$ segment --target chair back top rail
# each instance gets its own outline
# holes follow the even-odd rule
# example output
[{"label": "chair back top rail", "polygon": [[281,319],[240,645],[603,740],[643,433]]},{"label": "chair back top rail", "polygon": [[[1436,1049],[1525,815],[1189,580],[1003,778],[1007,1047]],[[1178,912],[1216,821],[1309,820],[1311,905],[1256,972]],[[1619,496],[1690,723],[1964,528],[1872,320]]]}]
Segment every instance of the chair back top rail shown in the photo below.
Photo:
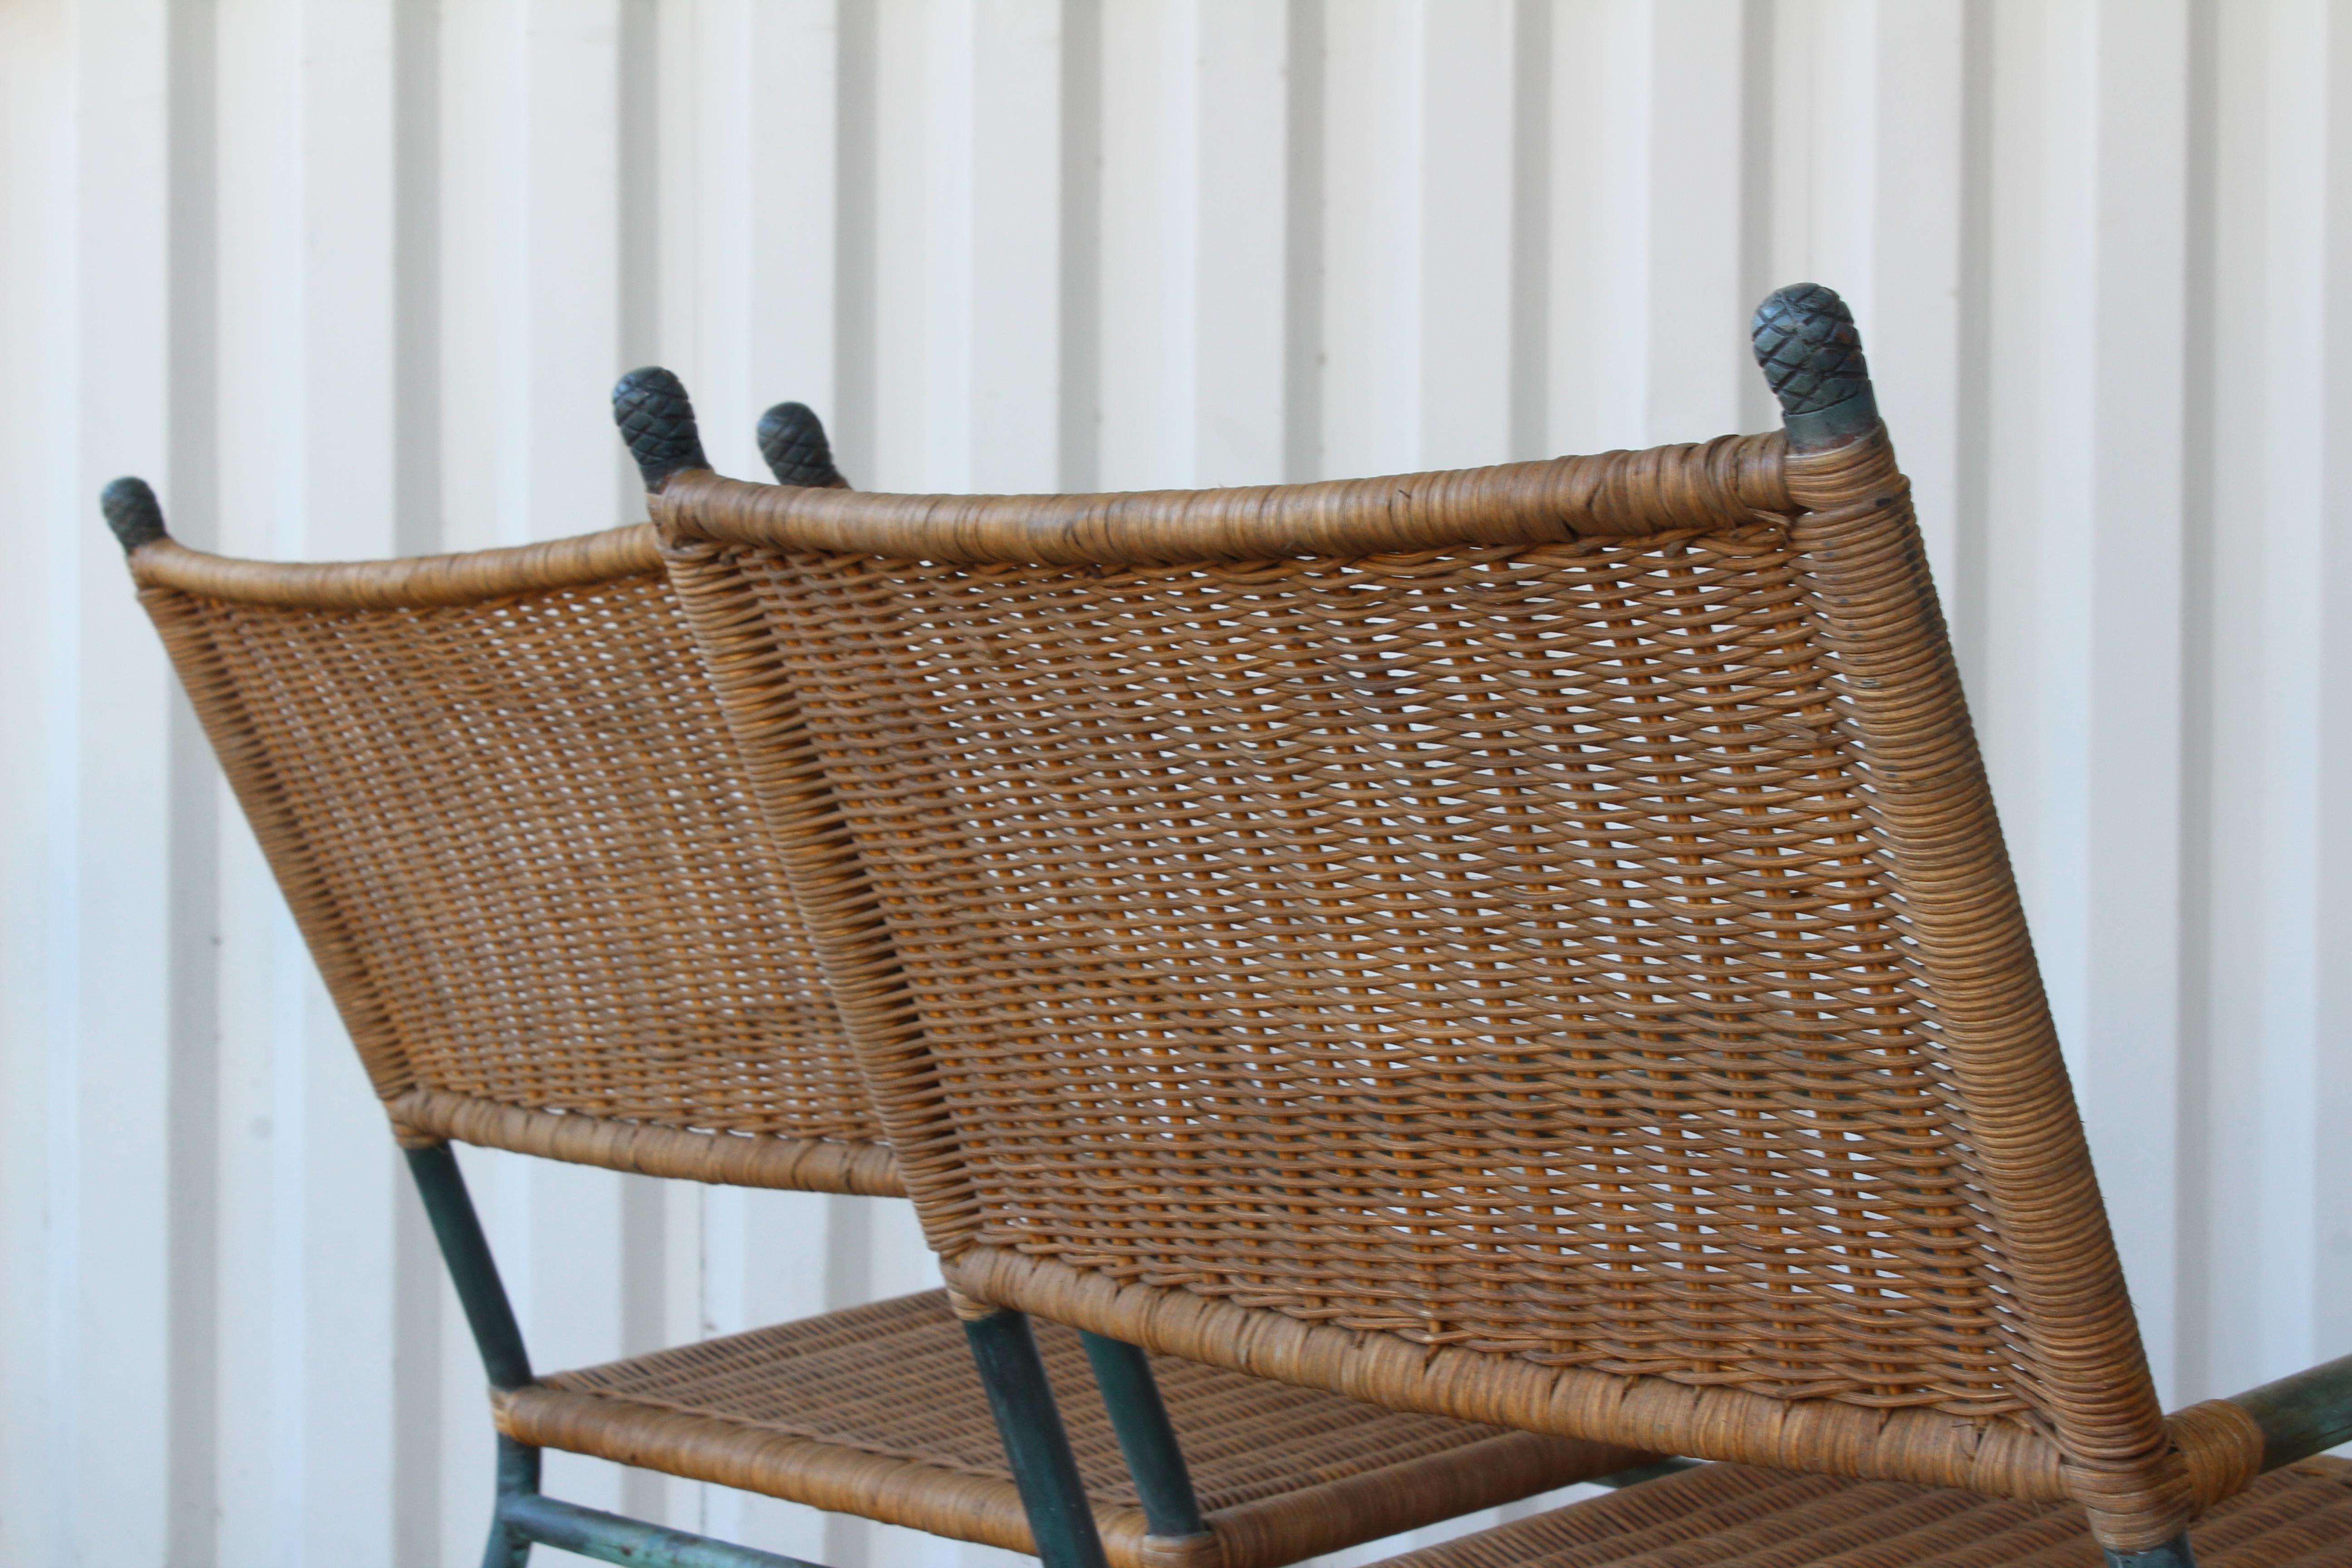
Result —
[{"label": "chair back top rail", "polygon": [[1316,553],[1383,554],[1465,542],[1534,544],[1580,539],[1633,538],[1792,509],[1782,478],[1784,440],[1778,433],[1589,457],[1569,457],[1481,468],[1219,490],[1053,495],[904,495],[740,483],[698,469],[674,473],[650,503],[656,521],[716,542],[940,561],[1095,564],[1261,560]]},{"label": "chair back top rail", "polygon": [[190,548],[163,533],[131,546],[127,560],[136,583],[229,602],[313,610],[431,609],[477,605],[507,595],[587,586],[662,570],[658,544],[650,524],[636,524],[554,541],[469,552],[341,563],[278,562],[220,555]]},{"label": "chair back top rail", "polygon": [[1878,421],[1852,318],[1830,291],[1800,285],[1759,311],[1757,352],[1788,416],[1783,434],[1454,472],[1234,490],[1056,497],[897,496],[738,484],[662,448],[643,453],[668,565],[761,799],[793,813],[820,772],[841,806],[848,840],[778,845],[929,1240],[960,1289],[1149,1345],[1376,1399],[1674,1452],[2080,1498],[2107,1543],[2137,1551],[2168,1540],[2233,1464],[2179,1454],[2155,1399],[1903,480]]}]

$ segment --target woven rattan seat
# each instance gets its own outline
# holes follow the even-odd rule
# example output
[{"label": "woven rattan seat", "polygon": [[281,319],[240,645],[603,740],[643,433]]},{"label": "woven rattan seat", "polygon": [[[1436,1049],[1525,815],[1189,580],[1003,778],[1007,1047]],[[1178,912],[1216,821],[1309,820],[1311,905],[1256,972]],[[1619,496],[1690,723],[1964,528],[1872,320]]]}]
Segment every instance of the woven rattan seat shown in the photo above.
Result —
[{"label": "woven rattan seat", "polygon": [[[1017,1551],[1035,1544],[962,1328],[941,1291],[534,1380],[447,1140],[656,1175],[845,1194],[900,1195],[902,1182],[677,600],[648,526],[462,555],[322,566],[232,560],[184,548],[165,535],[152,495],[132,480],[108,494],[139,587],[410,1158],[490,1369],[507,1454],[497,1550],[512,1560],[569,1518],[530,1479],[538,1447],[566,1448]],[[1180,1541],[1152,1540],[1099,1398],[1072,1401],[1072,1425],[1112,1562],[1265,1568],[1618,1468],[1645,1456],[1616,1447],[1412,1415],[1163,1357],[1164,1396],[1200,1476],[1205,1530]],[[813,416],[789,433],[808,482],[838,483]],[[1045,1347],[1064,1387],[1084,1390],[1090,1376],[1075,1336],[1061,1331]],[[783,833],[838,837],[823,801]]]},{"label": "woven rattan seat", "polygon": [[[2095,1568],[2103,1557],[2080,1505],[1990,1498],[1979,1493],[1715,1464],[1386,1560],[1374,1568]],[[2316,1458],[2266,1475],[2207,1514],[2190,1533],[2201,1568],[2341,1568],[2352,1565],[2352,1462]]]},{"label": "woven rattan seat", "polygon": [[[802,1500],[858,1514],[887,1506],[897,1522],[1025,1551],[1030,1531],[967,1348],[940,1291],[909,1296],[542,1379],[530,1387],[499,1395],[500,1429],[522,1440],[761,1491],[789,1473]],[[1155,1369],[1225,1568],[1278,1563],[1516,1498],[1596,1473],[1588,1446],[1430,1416],[1402,1414],[1171,1358],[1156,1358]],[[1116,1561],[1169,1560],[1147,1546],[1144,1514],[1074,1331],[1041,1322],[1037,1331],[1105,1542]]]},{"label": "woven rattan seat", "polygon": [[[1812,1477],[1832,1513],[1926,1487],[2073,1507],[2104,1551],[2150,1568],[2188,1563],[2187,1529],[2269,1471],[2352,1437],[2352,1359],[2166,1415],[2150,1378],[1915,519],[1843,303],[1810,284],[1778,293],[1757,315],[1756,352],[1786,416],[1782,433],[1475,469],[1247,489],[1083,496],[876,496],[745,484],[672,462],[652,506],[665,553],[931,1246],[968,1311],[1031,1312],[1139,1345],[1387,1405]],[[818,773],[845,837],[793,835]],[[1746,1471],[1676,1484],[1696,1497]],[[1534,1532],[1587,1528],[1575,1510]]]}]

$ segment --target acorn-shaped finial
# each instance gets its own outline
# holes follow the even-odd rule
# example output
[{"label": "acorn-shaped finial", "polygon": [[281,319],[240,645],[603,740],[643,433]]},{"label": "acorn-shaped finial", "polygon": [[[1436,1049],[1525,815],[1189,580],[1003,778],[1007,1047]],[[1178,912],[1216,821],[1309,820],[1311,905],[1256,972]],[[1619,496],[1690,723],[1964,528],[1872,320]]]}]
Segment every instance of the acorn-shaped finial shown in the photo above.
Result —
[{"label": "acorn-shaped finial", "polygon": [[1800,283],[1782,288],[1766,299],[1753,315],[1752,331],[1755,356],[1780,405],[1790,450],[1818,450],[1844,445],[1869,433],[1879,422],[1874,395],[1853,315],[1837,292],[1818,284]]},{"label": "acorn-shaped finial", "polygon": [[630,371],[618,381],[612,395],[615,422],[638,466],[648,493],[658,493],[669,476],[688,469],[707,469],[709,466],[701,446],[691,403],[679,378],[663,367],[650,366]]},{"label": "acorn-shaped finial", "polygon": [[824,428],[817,415],[804,404],[785,401],[768,408],[758,425],[758,446],[770,469],[780,485],[815,488],[849,488],[847,481],[835,467]]},{"label": "acorn-shaped finial", "polygon": [[152,489],[142,479],[126,476],[111,481],[101,492],[100,504],[105,520],[126,554],[147,543],[168,537],[162,510]]}]

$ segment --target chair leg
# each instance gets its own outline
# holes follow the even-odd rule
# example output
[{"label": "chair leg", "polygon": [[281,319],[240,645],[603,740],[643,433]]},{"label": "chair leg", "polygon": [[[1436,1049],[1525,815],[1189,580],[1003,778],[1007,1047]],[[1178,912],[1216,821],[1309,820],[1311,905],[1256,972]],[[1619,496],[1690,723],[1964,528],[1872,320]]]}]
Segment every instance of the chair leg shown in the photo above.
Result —
[{"label": "chair leg", "polygon": [[[501,1434],[498,1436],[496,1502],[482,1568],[526,1568],[536,1541],[600,1562],[649,1568],[817,1568],[800,1560],[723,1542],[541,1496],[541,1451]],[[453,1152],[445,1143],[406,1151],[410,1167],[493,1388],[516,1388],[533,1381],[522,1336]],[[1092,1563],[1074,1560],[1072,1568],[1101,1568],[1099,1548]]]},{"label": "chair leg", "polygon": [[1133,1344],[1083,1331],[1081,1339],[1116,1436],[1142,1503],[1150,1534],[1156,1538],[1181,1539],[1208,1534],[1181,1447],[1147,1355]]},{"label": "chair leg", "polygon": [[533,1380],[522,1336],[453,1151],[445,1143],[404,1151],[492,1386],[504,1389],[522,1386]]},{"label": "chair leg", "polygon": [[[415,1181],[492,1387],[513,1388],[530,1383],[532,1376],[520,1331],[454,1152],[446,1143],[404,1150]],[[498,1438],[497,1494],[499,1504],[517,1493],[537,1493],[540,1482],[540,1451],[502,1436]],[[523,1568],[530,1555],[530,1541],[511,1529],[495,1507],[483,1568]]]},{"label": "chair leg", "polygon": [[2197,1568],[2188,1532],[2184,1531],[2172,1540],[2144,1552],[2123,1553],[2109,1548],[2105,1552],[2105,1568]]},{"label": "chair leg", "polygon": [[962,1323],[1045,1568],[1108,1568],[1105,1554],[1070,1445],[1025,1314],[1000,1310]]},{"label": "chair leg", "polygon": [[530,1554],[531,1539],[511,1528],[507,1520],[505,1505],[511,1497],[538,1494],[541,1479],[541,1450],[517,1442],[502,1434],[498,1436],[496,1497],[490,1531],[482,1568],[525,1568]]}]

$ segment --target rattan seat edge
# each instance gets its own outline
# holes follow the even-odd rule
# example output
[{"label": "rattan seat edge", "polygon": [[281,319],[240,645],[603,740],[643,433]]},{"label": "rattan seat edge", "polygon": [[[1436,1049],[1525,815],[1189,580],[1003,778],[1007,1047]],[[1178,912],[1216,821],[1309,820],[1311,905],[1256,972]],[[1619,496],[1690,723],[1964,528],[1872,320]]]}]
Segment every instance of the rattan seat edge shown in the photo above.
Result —
[{"label": "rattan seat edge", "polygon": [[[519,1442],[583,1453],[1023,1552],[1035,1551],[1025,1515],[972,1383],[968,1352],[944,1291],[935,1289],[562,1373],[491,1396],[499,1429]],[[1112,1561],[1125,1568],[1267,1568],[1642,1464],[1655,1456],[1606,1445],[1394,1412],[1213,1368],[1161,1361],[1161,1384],[1174,1419],[1197,1438],[1192,1456],[1210,1535],[1182,1540],[1152,1538],[1072,1330],[1046,1322],[1039,1333],[1089,1479],[1092,1508]]]},{"label": "rattan seat edge", "polygon": [[[1601,1568],[1604,1564],[1708,1564],[1712,1568],[2095,1568],[2103,1558],[2080,1504],[1993,1497],[1956,1489],[1929,1489],[1719,1463],[1573,1503],[1384,1560],[1372,1568]],[[2271,1472],[2205,1513],[2189,1531],[2199,1563],[2206,1568],[2340,1568],[2352,1563],[2352,1461],[2321,1457]]]}]

